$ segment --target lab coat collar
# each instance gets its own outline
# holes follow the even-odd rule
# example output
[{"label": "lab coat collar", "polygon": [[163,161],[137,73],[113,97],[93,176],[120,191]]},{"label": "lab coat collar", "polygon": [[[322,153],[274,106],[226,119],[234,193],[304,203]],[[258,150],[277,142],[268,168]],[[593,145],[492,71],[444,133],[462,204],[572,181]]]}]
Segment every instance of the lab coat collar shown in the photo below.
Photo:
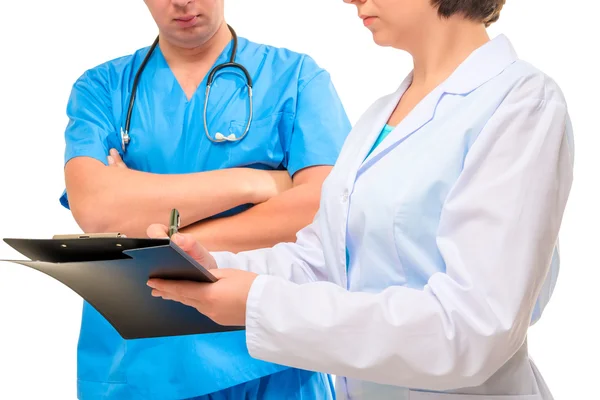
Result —
[{"label": "lab coat collar", "polygon": [[517,55],[512,45],[506,36],[500,35],[495,38],[474,51],[459,66],[454,72],[442,85],[445,93],[454,94],[466,94],[476,89],[496,76],[517,60]]},{"label": "lab coat collar", "polygon": [[499,74],[517,60],[516,52],[507,38],[503,35],[499,35],[471,53],[457,68],[452,75],[426,96],[365,160],[365,157],[402,96],[412,82],[413,71],[407,76],[395,93],[387,97],[386,102],[378,114],[372,121],[373,125],[360,155],[364,161],[359,168],[358,176],[377,160],[433,119],[438,103],[445,94],[466,95],[481,86]]}]

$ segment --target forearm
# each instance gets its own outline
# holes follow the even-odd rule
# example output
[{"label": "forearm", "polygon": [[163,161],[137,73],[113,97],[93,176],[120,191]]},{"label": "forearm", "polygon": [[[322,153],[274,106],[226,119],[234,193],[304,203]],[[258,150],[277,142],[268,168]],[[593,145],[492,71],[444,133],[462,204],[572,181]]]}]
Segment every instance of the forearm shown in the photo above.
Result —
[{"label": "forearm", "polygon": [[[515,309],[490,306],[476,290],[466,291],[441,274],[428,281],[432,288],[422,290],[405,287],[391,287],[378,293],[351,292],[340,286],[321,282],[299,285],[277,277],[263,275],[256,279],[248,295],[246,324],[248,349],[252,357],[265,361],[302,369],[307,369],[384,384],[433,390],[444,390],[481,385],[520,348],[526,335],[529,306],[524,304]],[[513,315],[512,324],[506,324],[498,317],[508,311]],[[437,296],[441,293],[447,293],[444,299]]]},{"label": "forearm", "polygon": [[[240,205],[255,202],[255,197],[252,190],[252,171],[248,169],[231,169],[189,174],[171,175],[155,174],[120,168],[108,168],[100,164],[80,166],[70,172],[66,171],[66,183],[70,206],[75,218],[84,231],[119,231],[130,236],[145,236],[145,228],[153,223],[160,222],[168,223],[169,211],[175,207],[180,211],[182,227],[194,222],[225,211]],[[74,159],[74,163],[81,160]]]},{"label": "forearm", "polygon": [[321,186],[317,184],[308,183],[299,185],[248,210],[234,216],[199,222],[183,229],[184,232],[193,234],[209,251],[229,251],[235,253],[248,250],[271,247],[281,242],[294,242],[298,231],[311,223],[318,209],[320,196]]}]

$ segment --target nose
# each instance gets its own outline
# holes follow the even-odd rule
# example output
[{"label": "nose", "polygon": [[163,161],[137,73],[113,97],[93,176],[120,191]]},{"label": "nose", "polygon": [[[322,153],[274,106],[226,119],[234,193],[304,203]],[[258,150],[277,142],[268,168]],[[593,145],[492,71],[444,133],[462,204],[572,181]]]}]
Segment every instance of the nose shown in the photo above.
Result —
[{"label": "nose", "polygon": [[193,2],[195,0],[171,0],[172,4],[178,7],[184,7]]}]

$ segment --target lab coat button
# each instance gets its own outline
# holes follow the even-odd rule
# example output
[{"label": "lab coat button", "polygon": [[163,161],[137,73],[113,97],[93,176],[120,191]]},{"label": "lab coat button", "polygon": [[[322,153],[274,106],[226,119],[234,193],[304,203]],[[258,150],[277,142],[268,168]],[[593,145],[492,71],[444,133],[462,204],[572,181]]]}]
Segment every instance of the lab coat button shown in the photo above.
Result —
[{"label": "lab coat button", "polygon": [[347,202],[349,198],[349,191],[347,190],[346,189],[343,193],[342,197],[342,201],[345,202]]}]

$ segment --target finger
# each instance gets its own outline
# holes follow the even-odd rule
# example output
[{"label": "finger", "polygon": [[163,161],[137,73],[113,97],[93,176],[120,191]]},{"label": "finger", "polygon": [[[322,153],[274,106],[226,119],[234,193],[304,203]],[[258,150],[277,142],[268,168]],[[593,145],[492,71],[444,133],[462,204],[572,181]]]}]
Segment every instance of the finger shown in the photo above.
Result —
[{"label": "finger", "polygon": [[165,300],[173,301],[178,302],[197,309],[200,305],[196,300],[186,297],[182,296],[178,296],[171,293],[160,291],[156,289],[152,290],[152,297],[159,297]]},{"label": "finger", "polygon": [[147,229],[146,233],[149,238],[168,238],[168,229],[166,225],[162,224],[151,224]]},{"label": "finger", "polygon": [[113,159],[114,161],[114,165],[115,165],[122,168],[127,168],[126,164],[125,164],[117,150],[113,148],[113,149],[110,150],[110,155]]},{"label": "finger", "polygon": [[171,295],[167,292],[162,291],[157,289],[152,289],[151,294],[154,297],[160,297],[164,299],[171,300]]},{"label": "finger", "polygon": [[118,152],[115,148],[111,148],[109,152],[111,157],[114,159],[115,163],[120,162],[122,162],[122,160]]},{"label": "finger", "polygon": [[215,321],[216,316],[215,312],[219,309],[220,289],[216,286],[209,284],[184,281],[173,281],[157,279],[152,279],[148,281],[148,286],[153,287],[152,294],[154,296],[161,297],[166,300],[175,301],[194,308],[202,314]]},{"label": "finger", "polygon": [[164,293],[170,297],[185,297],[200,301],[204,298],[204,289],[206,284],[189,281],[179,281],[156,279],[150,279],[147,284],[150,287]]},{"label": "finger", "polygon": [[113,157],[111,156],[107,156],[107,161],[109,166],[115,166],[115,161]]},{"label": "finger", "polygon": [[172,236],[171,239],[174,243],[190,256],[201,264],[204,264],[206,259],[207,260],[212,257],[204,247],[190,234],[177,233]]}]

